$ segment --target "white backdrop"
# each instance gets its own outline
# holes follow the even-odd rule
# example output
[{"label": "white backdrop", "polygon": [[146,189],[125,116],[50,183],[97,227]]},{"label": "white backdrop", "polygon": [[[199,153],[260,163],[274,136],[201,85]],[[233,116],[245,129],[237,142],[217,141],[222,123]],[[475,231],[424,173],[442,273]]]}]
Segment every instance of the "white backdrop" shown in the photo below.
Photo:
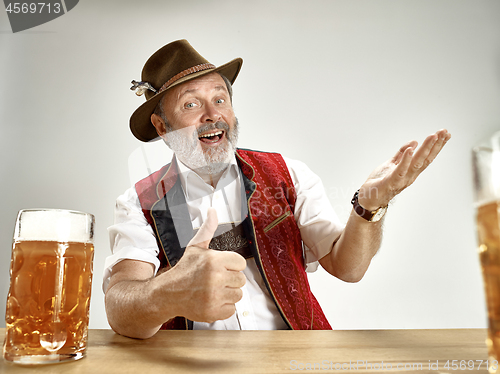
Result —
[{"label": "white backdrop", "polygon": [[105,258],[110,252],[106,228],[112,224],[115,198],[130,186],[129,159],[141,145],[128,130],[129,116],[143,100],[129,90],[131,79],[139,79],[143,64],[152,53],[170,41],[185,38],[212,63],[220,65],[235,57],[243,57],[244,65],[234,87],[234,107],[242,127],[240,147],[279,152],[307,163],[322,178],[331,202],[344,222],[351,208],[350,199],[372,169],[392,156],[402,144],[413,139],[420,141],[439,128],[448,128],[453,137],[433,165],[391,206],[386,219],[384,243],[363,280],[356,284],[345,284],[320,270],[310,276],[312,287],[334,329],[486,327],[482,282],[476,251],[471,184],[470,149],[474,143],[500,129],[500,1],[490,0],[390,0],[182,1],[82,0],[69,14],[36,28],[12,34],[5,11],[0,11],[0,172],[2,188],[0,219],[0,308],[4,311],[9,282],[10,247],[15,217],[19,209],[40,207],[75,209],[96,215],[96,248],[90,327],[108,329],[101,288],[101,277]]}]

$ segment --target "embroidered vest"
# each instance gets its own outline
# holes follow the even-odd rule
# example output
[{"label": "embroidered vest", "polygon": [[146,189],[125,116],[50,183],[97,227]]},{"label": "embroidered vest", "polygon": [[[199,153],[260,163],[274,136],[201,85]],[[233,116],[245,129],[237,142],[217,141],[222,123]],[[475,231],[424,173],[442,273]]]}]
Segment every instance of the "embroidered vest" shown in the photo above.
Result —
[{"label": "embroidered vest", "polygon": [[[248,213],[242,224],[249,245],[264,282],[282,317],[292,330],[308,329],[330,330],[331,328],[319,304],[310,289],[305,269],[301,236],[293,214],[296,197],[296,191],[283,158],[278,154],[239,149],[236,153],[237,162],[241,170],[247,203]],[[180,180],[174,162],[166,166],[142,180],[135,185],[144,215],[155,233],[160,250],[159,257],[162,268],[175,266],[182,256],[185,249],[181,244],[187,242],[193,235],[193,230]],[[177,317],[163,324],[162,329],[192,329],[192,322],[183,317]]]}]

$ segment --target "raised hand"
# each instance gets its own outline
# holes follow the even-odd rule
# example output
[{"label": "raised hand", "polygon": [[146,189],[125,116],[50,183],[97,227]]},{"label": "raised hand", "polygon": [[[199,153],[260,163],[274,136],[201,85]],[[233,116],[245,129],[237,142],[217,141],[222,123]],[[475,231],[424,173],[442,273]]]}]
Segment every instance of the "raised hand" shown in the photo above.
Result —
[{"label": "raised hand", "polygon": [[416,179],[432,162],[439,153],[446,143],[452,136],[447,130],[443,129],[427,137],[417,150],[417,141],[412,141],[401,147],[394,157],[378,167],[371,174],[361,188],[359,194],[359,204],[364,208],[368,210],[373,210],[385,206],[398,194],[413,183]]},{"label": "raised hand", "polygon": [[179,314],[193,321],[202,322],[211,322],[228,318],[235,313],[235,304],[243,297],[241,288],[245,284],[246,279],[242,272],[246,267],[246,261],[242,256],[234,252],[218,251],[209,249],[209,244],[218,225],[217,215],[215,209],[209,208],[206,220],[188,245],[182,258],[169,272],[175,272],[183,278],[182,286],[177,293],[180,309]]}]

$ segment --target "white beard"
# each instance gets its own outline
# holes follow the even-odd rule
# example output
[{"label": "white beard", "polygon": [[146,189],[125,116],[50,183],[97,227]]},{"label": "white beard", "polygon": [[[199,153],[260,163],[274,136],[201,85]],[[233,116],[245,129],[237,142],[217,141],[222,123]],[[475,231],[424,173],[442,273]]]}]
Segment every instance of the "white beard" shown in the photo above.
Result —
[{"label": "white beard", "polygon": [[[191,169],[201,174],[210,175],[215,175],[223,171],[228,165],[236,150],[239,128],[238,122],[236,118],[233,129],[230,130],[228,125],[223,122],[218,122],[214,124],[205,125],[196,130],[190,136],[188,132],[192,131],[190,127],[177,130],[173,130],[167,127],[167,132],[163,138],[165,142],[172,150],[178,159]],[[217,147],[203,150],[198,137],[200,133],[215,129],[224,129],[227,140]]]}]

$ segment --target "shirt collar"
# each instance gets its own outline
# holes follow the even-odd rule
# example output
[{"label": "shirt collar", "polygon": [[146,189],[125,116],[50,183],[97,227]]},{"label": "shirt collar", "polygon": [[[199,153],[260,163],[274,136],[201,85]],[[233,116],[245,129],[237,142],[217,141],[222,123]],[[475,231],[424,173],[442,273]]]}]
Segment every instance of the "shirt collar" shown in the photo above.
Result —
[{"label": "shirt collar", "polygon": [[206,183],[201,176],[187,166],[176,157],[174,158],[177,164],[177,168],[179,177],[187,199],[192,199],[197,198],[198,192],[201,189],[212,192],[215,190],[222,189],[239,177],[239,170],[235,155],[233,156],[218,182],[215,189],[209,184]]}]

